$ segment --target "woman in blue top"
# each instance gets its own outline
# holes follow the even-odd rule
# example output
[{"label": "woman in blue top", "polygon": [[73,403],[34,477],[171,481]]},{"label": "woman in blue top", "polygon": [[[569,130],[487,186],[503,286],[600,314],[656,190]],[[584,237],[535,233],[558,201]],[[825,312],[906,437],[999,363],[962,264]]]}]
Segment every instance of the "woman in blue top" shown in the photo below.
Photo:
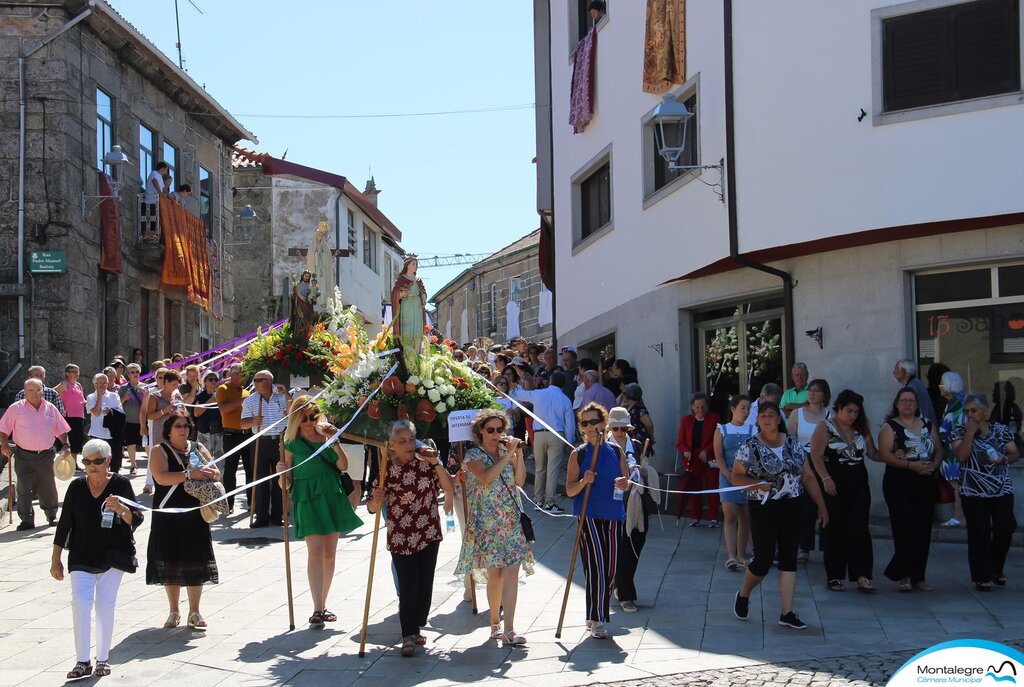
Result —
[{"label": "woman in blue top", "polygon": [[[730,400],[731,422],[718,425],[713,444],[716,463],[719,471],[719,489],[734,486],[731,479],[735,455],[740,446],[754,435],[754,426],[747,424],[750,408],[750,399],[745,395],[736,395]],[[744,490],[721,493],[725,524],[724,537],[728,558],[725,565],[728,570],[734,571],[746,565],[746,553],[750,530],[749,515],[747,506],[748,496]]]},{"label": "woman in blue top", "polygon": [[[621,448],[604,441],[609,412],[602,406],[592,402],[584,406],[579,413],[579,432],[588,442],[571,453],[568,461],[566,485],[566,494],[573,499],[573,515],[580,517],[586,485],[591,485],[586,515],[583,522],[580,548],[586,583],[587,626],[592,637],[601,639],[609,637],[604,625],[609,619],[610,588],[615,578],[617,554],[625,513],[624,500],[615,498],[616,489],[624,490],[628,485],[628,471],[626,457]],[[593,460],[595,442],[599,443],[596,462]],[[584,469],[581,475],[581,461]]]}]

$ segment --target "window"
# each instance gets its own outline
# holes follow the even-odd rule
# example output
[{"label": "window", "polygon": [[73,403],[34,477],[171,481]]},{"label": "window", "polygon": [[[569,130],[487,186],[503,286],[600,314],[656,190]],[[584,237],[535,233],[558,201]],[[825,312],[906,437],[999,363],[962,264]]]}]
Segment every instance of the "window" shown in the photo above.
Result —
[{"label": "window", "polygon": [[889,112],[1011,93],[1020,90],[1020,33],[1019,0],[975,0],[917,12],[881,18],[881,51],[882,111]]},{"label": "window", "polygon": [[524,281],[520,276],[517,276],[509,278],[509,301],[521,302],[523,297],[523,291]]},{"label": "window", "polygon": [[103,162],[105,154],[111,151],[113,144],[114,109],[113,98],[101,89],[96,89],[96,155],[97,168],[109,175],[113,173],[111,167]]},{"label": "window", "polygon": [[[668,187],[675,189],[687,182],[672,183],[678,179],[683,178],[691,179],[701,172],[697,170],[673,170],[660,154],[652,122],[653,108],[643,117],[643,153],[644,175],[643,181],[645,201],[655,202],[666,194],[660,194],[654,199],[655,194]],[[698,77],[695,77],[679,89],[677,99],[685,104],[688,109],[694,115],[687,124],[685,146],[676,163],[677,166],[700,165],[699,136],[699,116],[697,92],[698,88]]]},{"label": "window", "polygon": [[145,125],[140,123],[139,130],[139,167],[140,189],[144,191],[147,178],[153,169],[156,161],[154,157],[157,146],[156,133]]},{"label": "window", "polygon": [[579,184],[580,208],[581,240],[588,238],[611,221],[611,184],[610,163],[606,162]]},{"label": "window", "polygon": [[[172,178],[175,189],[178,184],[184,181],[178,178],[179,160],[179,153],[177,148],[169,142],[165,140],[163,144],[163,159],[169,166],[168,173]],[[173,188],[168,190],[173,190]]]},{"label": "window", "polygon": [[586,36],[592,27],[600,24],[607,16],[607,6],[609,3],[605,0],[605,13],[595,18],[591,13],[589,7],[592,0],[569,0],[570,4],[570,51],[574,50],[579,41]]},{"label": "window", "polygon": [[721,417],[729,417],[728,402],[731,396],[742,393],[756,399],[765,383],[778,381],[784,378],[782,355],[782,303],[780,299],[738,304],[694,314],[698,373],[697,379],[702,380],[702,388],[711,398],[710,409]]},{"label": "window", "polygon": [[[950,369],[962,375],[966,390],[987,393],[991,402],[992,417],[1003,421],[1000,403],[1013,388],[1012,379],[1024,376],[1024,263],[1011,265],[993,266],[914,275],[913,279],[918,363],[922,380],[928,380]],[[936,285],[943,282],[955,286],[939,292]],[[963,284],[964,292],[955,290],[956,284]],[[947,298],[943,303],[937,299],[941,294]]]},{"label": "window", "polygon": [[210,171],[201,166],[199,168],[199,214],[205,225],[207,237],[212,237],[212,176]]},{"label": "window", "polygon": [[211,349],[211,316],[207,313],[201,313],[199,319],[199,351],[206,351]]},{"label": "window", "polygon": [[377,235],[365,222],[363,225],[363,258],[364,264],[375,272],[379,273],[378,264],[378,258]]},{"label": "window", "polygon": [[355,223],[355,216],[353,210],[347,210],[347,219],[348,241],[350,254],[354,255],[357,249],[357,239]]}]

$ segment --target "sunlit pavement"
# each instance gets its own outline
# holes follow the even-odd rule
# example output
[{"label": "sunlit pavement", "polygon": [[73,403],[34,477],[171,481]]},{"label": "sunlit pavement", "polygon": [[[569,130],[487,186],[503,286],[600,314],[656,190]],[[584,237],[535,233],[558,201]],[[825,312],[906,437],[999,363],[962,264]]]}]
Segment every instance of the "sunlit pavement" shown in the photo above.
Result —
[{"label": "sunlit pavement", "polygon": [[[305,578],[305,545],[291,543],[296,630],[289,632],[282,533],[279,528],[248,530],[245,510],[214,525],[220,584],[206,588],[201,608],[210,625],[208,632],[160,628],[168,612],[163,589],[144,585],[148,522],[137,533],[141,570],[124,581],[118,601],[111,676],[102,679],[103,685],[331,685],[445,685],[501,679],[548,687],[638,680],[651,685],[700,684],[878,684],[915,650],[952,638],[977,637],[1007,642],[1024,636],[1024,599],[1018,582],[1024,578],[1019,547],[1010,552],[1008,587],[979,594],[969,582],[964,544],[934,544],[928,581],[937,591],[900,594],[879,573],[892,552],[889,539],[874,539],[877,594],[827,592],[819,553],[799,572],[795,610],[809,626],[804,632],[777,626],[778,597],[774,572],[751,600],[750,620],[741,623],[731,613],[741,574],[725,571],[720,529],[676,527],[674,517],[655,518],[638,572],[639,611],[625,615],[614,603],[609,640],[589,639],[584,629],[582,570],[577,568],[561,640],[554,636],[575,529],[573,520],[535,513],[537,572],[521,584],[515,626],[530,641],[527,649],[505,649],[490,641],[484,589],[477,588],[481,612],[473,616],[453,573],[459,549],[458,537],[448,537],[441,546],[426,650],[411,659],[398,656],[399,626],[389,558],[380,539],[365,659],[357,656],[367,578],[373,519],[360,507],[365,525],[340,543],[335,582],[328,605],[340,618],[323,629],[310,629],[306,622],[312,610]],[[48,576],[53,528],[17,533],[4,521],[0,543],[0,685],[59,685],[74,662],[69,586]],[[133,479],[137,492],[144,485],[142,476]]]}]

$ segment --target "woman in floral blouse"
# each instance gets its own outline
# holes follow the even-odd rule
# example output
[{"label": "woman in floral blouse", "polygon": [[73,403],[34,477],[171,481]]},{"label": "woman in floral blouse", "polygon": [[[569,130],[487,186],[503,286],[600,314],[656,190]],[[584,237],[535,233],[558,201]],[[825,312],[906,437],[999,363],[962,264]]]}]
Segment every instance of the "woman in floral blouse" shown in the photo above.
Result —
[{"label": "woman in floral blouse", "polygon": [[446,500],[450,502],[454,497],[451,477],[439,461],[437,452],[425,447],[417,448],[415,424],[405,420],[392,423],[389,432],[390,463],[383,479],[383,488],[376,487],[366,509],[373,514],[384,504],[387,510],[387,547],[392,556],[398,579],[399,594],[399,614],[402,632],[401,656],[410,657],[415,655],[415,646],[426,644],[426,637],[419,632],[426,622],[431,603],[434,573],[442,532],[437,502],[439,490],[444,490]]},{"label": "woman in floral blouse", "polygon": [[777,550],[781,609],[778,625],[804,630],[806,626],[792,609],[796,582],[796,569],[801,517],[800,498],[805,489],[817,507],[818,517],[823,527],[828,526],[828,513],[805,451],[796,437],[785,435],[779,429],[781,415],[778,404],[768,401],[759,404],[757,419],[758,433],[739,448],[735,456],[731,481],[735,485],[756,487],[748,490],[750,518],[754,555],[745,573],[743,583],[735,598],[734,613],[738,619],[747,620],[750,594],[771,569],[773,555]]},{"label": "woman in floral blouse", "polygon": [[[524,646],[527,640],[514,632],[514,624],[520,565],[528,575],[533,573],[533,554],[520,526],[521,500],[517,489],[525,483],[526,473],[521,440],[504,436],[507,429],[507,417],[501,409],[481,410],[472,423],[471,428],[475,443],[466,454],[463,465],[467,472],[466,490],[472,508],[456,572],[459,577],[477,571],[486,571],[488,604],[490,611],[491,638],[501,640],[505,646]],[[504,631],[499,624],[501,609],[504,613]]]}]

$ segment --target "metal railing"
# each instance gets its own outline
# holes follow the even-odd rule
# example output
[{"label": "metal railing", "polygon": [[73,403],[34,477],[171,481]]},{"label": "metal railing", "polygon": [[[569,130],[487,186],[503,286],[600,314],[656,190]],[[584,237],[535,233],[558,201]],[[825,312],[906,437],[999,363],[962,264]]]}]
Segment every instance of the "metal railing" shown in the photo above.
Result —
[{"label": "metal railing", "polygon": [[159,203],[151,204],[146,202],[144,193],[137,194],[139,212],[137,226],[137,239],[140,244],[149,245],[159,245],[161,241],[161,230],[159,212]]}]

